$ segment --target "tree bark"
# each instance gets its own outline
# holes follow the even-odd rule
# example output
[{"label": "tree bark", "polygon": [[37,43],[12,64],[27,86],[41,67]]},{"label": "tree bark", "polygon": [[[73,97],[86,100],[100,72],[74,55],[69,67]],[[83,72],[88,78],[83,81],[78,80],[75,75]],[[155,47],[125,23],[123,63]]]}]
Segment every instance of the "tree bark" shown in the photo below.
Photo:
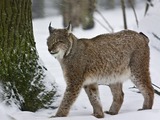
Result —
[{"label": "tree bark", "polygon": [[71,22],[73,27],[79,27],[77,26],[82,25],[83,29],[90,29],[94,27],[94,23],[93,14],[94,13],[96,0],[63,0],[62,3],[63,4],[62,8],[63,24],[65,28],[68,24],[70,20]]},{"label": "tree bark", "polygon": [[61,1],[63,2],[62,10],[63,20],[63,26],[66,27],[67,27],[70,21],[72,22],[72,26],[74,27],[78,27],[80,24],[80,0],[65,0]]},{"label": "tree bark", "polygon": [[81,18],[82,26],[84,30],[90,29],[94,27],[94,23],[93,14],[94,13],[96,0],[81,0]]},{"label": "tree bark", "polygon": [[[45,87],[42,82],[41,80],[45,77],[44,70],[45,70],[43,66],[39,64],[39,57],[36,50],[34,41],[32,23],[31,0],[0,0],[0,80],[4,86],[4,90],[5,92],[4,97],[3,95],[5,101],[10,104],[14,101],[15,104],[19,105],[20,109],[23,110],[35,111],[38,109],[43,107],[45,102],[46,103],[47,103],[55,93],[50,94],[46,93],[49,96],[47,97],[48,101],[46,101],[42,98],[40,99],[39,97],[40,93],[44,93],[45,89]],[[45,97],[47,96],[42,96]]]},{"label": "tree bark", "polygon": [[44,2],[46,1],[42,0],[32,0],[32,16],[33,20],[35,18],[43,18],[44,16]]}]

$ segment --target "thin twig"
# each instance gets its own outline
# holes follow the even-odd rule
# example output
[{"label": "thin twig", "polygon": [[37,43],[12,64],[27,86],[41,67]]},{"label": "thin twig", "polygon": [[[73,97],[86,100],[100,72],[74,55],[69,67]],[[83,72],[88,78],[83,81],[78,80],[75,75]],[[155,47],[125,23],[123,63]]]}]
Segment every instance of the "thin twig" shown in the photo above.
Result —
[{"label": "thin twig", "polygon": [[121,5],[123,17],[124,27],[124,29],[127,29],[127,22],[126,15],[125,4],[124,0],[121,0]]},{"label": "thin twig", "polygon": [[154,33],[152,33],[154,37],[158,39],[159,41],[160,39],[160,37],[157,37],[159,36]]},{"label": "thin twig", "polygon": [[[160,91],[157,90],[153,88],[154,89],[154,93],[158,95],[160,95]],[[152,83],[152,87],[153,86],[157,88],[160,89],[160,87]],[[136,86],[132,86],[134,87],[130,87],[129,89],[135,89],[136,88],[137,90]],[[134,91],[132,92],[140,93],[140,91],[136,92],[138,91]]]},{"label": "thin twig", "polygon": [[95,9],[95,10],[102,18],[109,27],[111,30],[111,32],[114,32],[114,30],[112,26],[110,24],[102,14],[98,9]]},{"label": "thin twig", "polygon": [[94,17],[95,20],[105,29],[109,32],[113,32],[111,31],[104,25],[97,19]]},{"label": "thin twig", "polygon": [[160,87],[156,85],[153,83],[152,84],[153,86],[159,89],[160,89]]},{"label": "thin twig", "polygon": [[154,89],[154,92],[158,95],[160,95],[160,92],[159,91]]},{"label": "thin twig", "polygon": [[151,0],[147,0],[146,5],[144,16],[146,15],[148,11],[150,6],[153,7],[153,4]]},{"label": "thin twig", "polygon": [[137,26],[138,28],[139,26],[138,20],[137,16],[134,6],[132,2],[132,0],[129,0],[129,2],[134,13],[135,18]]}]

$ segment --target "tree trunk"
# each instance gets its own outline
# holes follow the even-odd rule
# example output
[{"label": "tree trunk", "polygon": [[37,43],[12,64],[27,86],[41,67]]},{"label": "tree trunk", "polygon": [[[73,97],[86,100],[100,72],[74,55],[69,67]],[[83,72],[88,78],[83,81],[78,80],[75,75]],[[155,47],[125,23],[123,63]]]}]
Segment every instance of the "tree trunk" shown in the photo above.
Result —
[{"label": "tree trunk", "polygon": [[81,10],[82,8],[81,13],[81,20],[83,29],[88,30],[86,29],[90,29],[94,27],[94,23],[93,14],[94,13],[96,0],[81,0]]},{"label": "tree trunk", "polygon": [[31,4],[31,0],[0,0],[0,80],[4,86],[4,89],[5,93],[3,96],[5,101],[10,104],[14,101],[15,104],[19,105],[20,109],[23,110],[35,111],[40,108],[42,108],[45,104],[51,100],[55,93],[53,89],[51,93],[44,93],[45,91],[45,87],[42,82],[42,80],[45,76],[44,72],[45,68],[41,65],[39,63],[39,58],[36,50],[35,45],[33,34],[32,23]]},{"label": "tree trunk", "polygon": [[44,16],[44,2],[46,1],[42,0],[32,0],[32,16],[33,20],[35,18],[43,18]]},{"label": "tree trunk", "polygon": [[94,27],[94,23],[93,14],[94,13],[96,0],[63,0],[62,2],[63,6],[62,7],[63,23],[63,24],[65,28],[68,24],[70,20],[71,22],[73,27],[78,27],[81,23],[84,30],[85,29],[90,29]]},{"label": "tree trunk", "polygon": [[80,24],[80,0],[63,0],[62,3],[63,1],[62,11],[63,19],[63,23],[64,27],[67,27],[70,21],[72,22],[72,26],[74,27],[78,27]]}]

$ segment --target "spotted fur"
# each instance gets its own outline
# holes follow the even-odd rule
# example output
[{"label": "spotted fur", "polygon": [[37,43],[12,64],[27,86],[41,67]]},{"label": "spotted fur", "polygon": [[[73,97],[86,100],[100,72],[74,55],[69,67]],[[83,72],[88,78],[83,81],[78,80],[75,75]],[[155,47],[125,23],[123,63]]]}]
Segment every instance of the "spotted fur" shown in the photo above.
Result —
[{"label": "spotted fur", "polygon": [[153,104],[154,92],[151,83],[149,69],[149,48],[148,44],[149,40],[144,34],[135,32],[130,30],[124,30],[116,33],[106,34],[99,35],[93,38],[89,39],[85,38],[79,39],[74,36],[71,32],[71,25],[69,25],[67,29],[55,29],[50,26],[49,31],[50,35],[47,40],[48,50],[56,59],[60,62],[66,82],[67,86],[64,95],[63,99],[57,112],[55,116],[58,117],[62,117],[67,116],[72,105],[75,101],[79,94],[82,88],[84,88],[86,92],[93,107],[93,115],[98,118],[103,118],[104,114],[102,110],[102,106],[100,102],[98,87],[99,84],[107,84],[110,88],[113,96],[113,100],[112,104],[110,108],[106,113],[114,115],[118,113],[120,109],[123,102],[123,97],[122,84],[124,81],[129,79],[135,84],[142,94],[144,98],[144,101],[142,109],[151,109]]}]

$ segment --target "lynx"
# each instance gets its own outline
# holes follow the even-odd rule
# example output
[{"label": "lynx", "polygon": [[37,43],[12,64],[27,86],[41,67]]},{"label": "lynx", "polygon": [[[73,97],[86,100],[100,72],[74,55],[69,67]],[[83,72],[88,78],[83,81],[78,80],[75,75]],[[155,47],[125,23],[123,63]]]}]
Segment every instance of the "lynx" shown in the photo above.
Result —
[{"label": "lynx", "polygon": [[47,40],[48,51],[58,60],[62,68],[64,76],[67,86],[64,94],[63,99],[57,112],[54,117],[62,117],[67,116],[72,105],[75,101],[83,87],[89,98],[90,102],[93,107],[93,115],[98,118],[103,118],[104,114],[100,100],[98,88],[98,85],[108,85],[110,88],[113,96],[113,100],[112,104],[110,108],[106,113],[113,115],[118,114],[119,111],[123,102],[123,98],[124,94],[122,90],[122,83],[128,79],[132,81],[140,91],[144,97],[144,101],[142,109],[152,109],[154,93],[151,83],[149,69],[149,45],[148,47],[149,39],[142,33],[138,33],[134,31],[129,30],[125,30],[115,33],[105,34],[99,35],[93,38],[89,39],[85,38],[79,39],[73,35],[71,31],[72,27],[70,23],[67,28],[61,29],[54,29],[50,23],[49,28],[49,36]]}]

